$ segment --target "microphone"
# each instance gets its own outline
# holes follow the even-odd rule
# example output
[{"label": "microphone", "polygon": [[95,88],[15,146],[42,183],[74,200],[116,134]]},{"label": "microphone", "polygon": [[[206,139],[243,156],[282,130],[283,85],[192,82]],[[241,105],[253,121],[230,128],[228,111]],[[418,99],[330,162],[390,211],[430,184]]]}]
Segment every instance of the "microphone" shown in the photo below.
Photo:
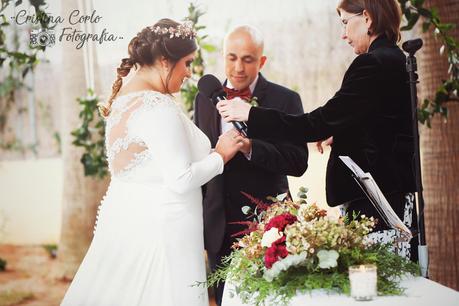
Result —
[{"label": "microphone", "polygon": [[414,55],[416,51],[417,51],[422,47],[423,43],[422,39],[418,39],[409,40],[404,42],[402,45],[403,50],[408,53],[412,56]]},{"label": "microphone", "polygon": [[[200,78],[197,85],[199,92],[210,99],[215,106],[220,100],[226,100],[226,93],[224,90],[222,85],[218,79],[214,75],[208,74]],[[232,121],[233,126],[242,134],[247,138],[247,126],[245,122]]]}]

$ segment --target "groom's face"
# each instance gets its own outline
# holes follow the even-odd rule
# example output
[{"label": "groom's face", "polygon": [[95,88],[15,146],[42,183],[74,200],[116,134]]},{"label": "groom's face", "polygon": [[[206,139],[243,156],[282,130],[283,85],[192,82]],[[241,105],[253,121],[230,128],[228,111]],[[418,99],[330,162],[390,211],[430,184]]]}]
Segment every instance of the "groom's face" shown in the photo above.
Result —
[{"label": "groom's face", "polygon": [[231,83],[235,89],[240,90],[247,88],[255,79],[266,61],[266,57],[262,55],[263,50],[261,46],[256,44],[248,33],[243,31],[237,31],[229,35],[225,41],[224,50],[225,73],[227,78]]}]

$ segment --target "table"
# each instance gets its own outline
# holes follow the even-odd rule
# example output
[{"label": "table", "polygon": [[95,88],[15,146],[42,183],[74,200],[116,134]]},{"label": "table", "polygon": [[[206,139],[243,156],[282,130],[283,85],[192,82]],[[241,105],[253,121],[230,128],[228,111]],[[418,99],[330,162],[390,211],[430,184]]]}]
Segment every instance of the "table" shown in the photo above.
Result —
[{"label": "table", "polygon": [[[356,301],[352,298],[346,295],[334,293],[327,293],[322,290],[316,290],[309,294],[304,294],[293,298],[288,306],[381,306],[459,306],[459,292],[427,279],[420,277],[412,277],[401,280],[401,287],[406,288],[405,295],[401,296],[379,296],[370,301]],[[235,288],[230,284],[226,284],[223,297],[222,306],[238,306],[247,305],[242,303],[236,294],[231,298],[229,292]]]}]

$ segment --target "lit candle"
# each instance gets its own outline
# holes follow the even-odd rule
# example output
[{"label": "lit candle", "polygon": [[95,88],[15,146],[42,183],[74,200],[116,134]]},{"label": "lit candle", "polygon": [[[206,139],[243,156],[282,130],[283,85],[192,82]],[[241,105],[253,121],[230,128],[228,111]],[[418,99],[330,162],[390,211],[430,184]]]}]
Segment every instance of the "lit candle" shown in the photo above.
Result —
[{"label": "lit candle", "polygon": [[349,275],[351,291],[351,296],[355,299],[361,301],[371,300],[375,296],[377,295],[377,267],[374,265],[368,264],[370,265],[363,265],[353,266],[349,267]]}]

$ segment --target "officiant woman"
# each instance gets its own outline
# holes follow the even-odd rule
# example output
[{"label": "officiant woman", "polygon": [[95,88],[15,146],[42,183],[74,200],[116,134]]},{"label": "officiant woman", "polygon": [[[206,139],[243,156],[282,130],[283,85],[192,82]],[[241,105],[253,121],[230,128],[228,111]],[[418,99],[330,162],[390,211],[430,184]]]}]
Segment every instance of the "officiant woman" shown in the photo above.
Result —
[{"label": "officiant woman", "polygon": [[341,87],[332,98],[323,105],[309,113],[301,115],[288,115],[277,110],[254,107],[238,99],[220,102],[217,107],[225,121],[247,121],[250,138],[276,138],[296,142],[317,142],[332,138],[332,148],[327,166],[326,185],[327,199],[329,206],[343,206],[352,217],[353,211],[380,219],[376,230],[385,230],[389,228],[380,217],[373,205],[367,200],[345,166],[338,157],[342,155],[349,156],[366,172],[370,172],[399,217],[410,227],[414,200],[411,192],[415,191],[412,126],[408,77],[405,66],[406,57],[397,45],[400,37],[401,10],[396,0],[340,0],[337,9],[343,27],[341,36],[353,49],[357,56],[346,71]]}]

